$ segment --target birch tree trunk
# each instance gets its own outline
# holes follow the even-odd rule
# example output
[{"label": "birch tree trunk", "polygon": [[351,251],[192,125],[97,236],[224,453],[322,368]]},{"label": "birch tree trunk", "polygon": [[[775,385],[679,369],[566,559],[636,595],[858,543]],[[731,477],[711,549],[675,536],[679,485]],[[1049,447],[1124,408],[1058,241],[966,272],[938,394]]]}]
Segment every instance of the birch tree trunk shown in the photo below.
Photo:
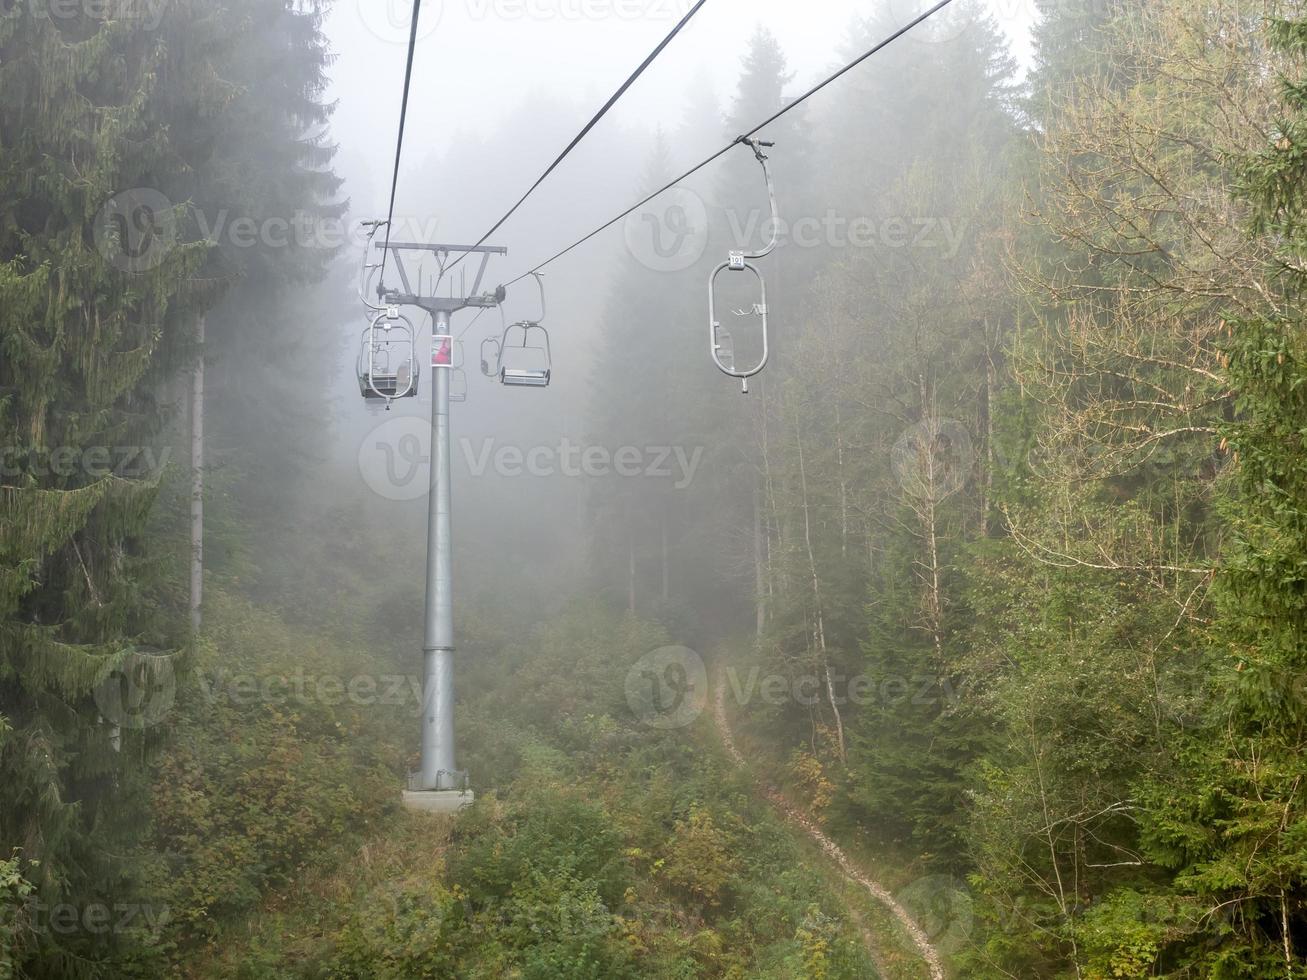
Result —
[{"label": "birch tree trunk", "polygon": [[756,483],[753,492],[753,553],[755,576],[755,609],[756,613],[755,632],[755,640],[761,640],[765,628],[767,612],[765,563],[766,559],[763,535],[761,492]]},{"label": "birch tree trunk", "polygon": [[805,542],[811,576],[815,610],[814,636],[817,647],[821,654],[826,690],[834,715],[839,753],[841,764],[847,761],[844,730],[833,687],[824,627],[824,613],[819,579],[811,536],[810,513],[801,427],[796,405],[795,416],[795,430],[800,478],[801,497]]},{"label": "birch tree trunk", "polygon": [[918,563],[922,582],[926,589],[925,604],[927,627],[935,652],[937,669],[942,669],[944,608],[945,604],[940,553],[938,508],[945,495],[943,488],[947,474],[941,471],[941,460],[936,456],[942,427],[932,391],[924,377],[919,380],[924,434],[917,460],[921,493],[910,504],[918,520],[925,553]]},{"label": "birch tree trunk", "polygon": [[842,412],[838,400],[835,407],[835,434],[837,454],[837,469],[839,480],[840,502],[841,556],[847,556],[849,522],[848,493],[848,486],[846,481],[844,451],[842,428]]},{"label": "birch tree trunk", "polygon": [[634,535],[632,531],[628,537],[628,611],[633,615],[636,611],[636,568]]},{"label": "birch tree trunk", "polygon": [[983,425],[985,436],[985,464],[982,479],[980,522],[980,538],[987,538],[989,533],[989,515],[992,497],[994,462],[994,406],[993,402],[996,389],[995,344],[991,339],[989,320],[984,323],[985,349],[985,381],[983,407],[984,416]]},{"label": "birch tree trunk", "polygon": [[191,551],[190,614],[193,633],[198,634],[202,621],[204,554],[204,451],[205,317],[201,316],[197,325],[197,342],[200,349],[200,355],[193,373],[191,397],[191,526],[190,531]]},{"label": "birch tree trunk", "polygon": [[665,501],[661,525],[661,597],[664,609],[669,601],[670,591],[669,550],[669,537],[667,507]]}]

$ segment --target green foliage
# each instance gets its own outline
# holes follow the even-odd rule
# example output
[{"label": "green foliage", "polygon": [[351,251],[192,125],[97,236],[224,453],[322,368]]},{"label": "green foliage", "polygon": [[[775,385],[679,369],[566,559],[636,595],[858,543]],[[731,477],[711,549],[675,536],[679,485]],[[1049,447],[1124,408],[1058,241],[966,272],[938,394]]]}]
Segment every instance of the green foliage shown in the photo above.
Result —
[{"label": "green foliage", "polygon": [[1307,933],[1307,794],[1304,790],[1304,679],[1307,675],[1307,391],[1307,321],[1300,304],[1303,281],[1291,259],[1303,247],[1301,183],[1307,173],[1299,147],[1307,105],[1299,80],[1303,71],[1300,22],[1278,22],[1270,30],[1275,46],[1290,58],[1280,136],[1247,164],[1246,191],[1257,205],[1255,228],[1279,235],[1283,290],[1273,311],[1231,321],[1226,350],[1228,372],[1239,410],[1224,436],[1239,465],[1224,510],[1229,532],[1215,591],[1220,633],[1239,677],[1228,697],[1229,725],[1190,746],[1186,771],[1150,786],[1144,838],[1154,859],[1175,871],[1174,891],[1222,911],[1215,929],[1198,945],[1176,955],[1221,977],[1253,977],[1275,970],[1297,975],[1297,950]]},{"label": "green foliage", "polygon": [[714,824],[711,814],[692,806],[687,818],[676,822],[673,833],[667,842],[664,857],[657,863],[662,876],[673,887],[688,895],[692,901],[708,906],[721,905],[724,890],[738,869],[738,859],[733,852],[731,837]]},{"label": "green foliage", "polygon": [[875,976],[858,930],[812,859],[715,753],[706,753],[693,730],[660,732],[618,707],[627,668],[662,639],[657,629],[592,603],[574,606],[539,626],[529,648],[485,646],[484,656],[501,660],[465,689],[464,723],[474,732],[518,685],[534,686],[549,675],[569,678],[568,718],[542,704],[500,729],[492,758],[514,760],[457,820],[408,815],[387,818],[355,853],[298,873],[284,900],[274,900],[249,919],[249,935],[238,937],[229,920],[216,940],[228,950],[214,975],[309,977],[552,977],[790,978],[810,968],[836,980]]},{"label": "green foliage", "polygon": [[1120,889],[1087,912],[1080,935],[1086,960],[1086,976],[1099,980],[1151,975],[1162,951],[1170,945],[1191,935],[1195,931],[1198,911],[1195,905],[1178,903],[1168,895],[1143,893],[1130,889]]},{"label": "green foliage", "polygon": [[[374,677],[382,671],[357,657],[310,646],[323,643],[296,634],[273,617],[242,602],[214,594],[209,601],[210,624],[196,658],[195,671],[177,708],[172,742],[154,767],[151,847],[161,856],[161,880],[155,884],[181,934],[193,943],[255,907],[267,890],[287,881],[322,853],[324,844],[368,832],[392,809],[397,767],[384,718],[343,696],[324,696],[348,689],[352,677]],[[311,681],[295,688],[296,677]]]},{"label": "green foliage", "polygon": [[[151,605],[143,526],[159,475],[117,472],[123,447],[155,445],[162,418],[153,396],[186,337],[173,320],[185,300],[183,284],[203,259],[203,243],[173,248],[153,267],[131,276],[116,264],[103,236],[114,231],[100,209],[118,192],[148,185],[177,169],[166,133],[170,118],[158,75],[175,32],[152,34],[132,18],[91,21],[85,11],[66,21],[22,3],[0,10],[0,215],[0,443],[6,455],[0,489],[0,714],[9,730],[0,742],[0,841],[22,845],[23,871],[46,902],[88,902],[123,893],[143,786],[139,769],[110,748],[110,725],[102,724],[92,691],[136,647],[167,649],[178,647],[178,633]],[[60,941],[43,932],[38,945],[56,948]],[[130,732],[125,741],[138,747],[150,741]],[[188,102],[182,112],[203,112],[203,103]]]},{"label": "green foliage", "polygon": [[[145,12],[131,0],[56,9],[24,0],[0,8],[0,371],[0,707],[6,730],[0,738],[0,841],[21,844],[22,871],[44,904],[84,909],[150,900],[142,876],[148,761],[158,749],[160,729],[117,729],[97,692],[139,650],[160,654],[186,646],[187,629],[171,600],[148,517],[163,475],[142,453],[163,459],[168,386],[193,353],[194,320],[214,306],[223,288],[241,277],[263,283],[265,300],[288,273],[291,249],[242,251],[206,239],[219,213],[247,218],[306,209],[335,192],[328,148],[304,129],[324,123],[330,110],[320,102],[326,51],[317,29],[322,5],[284,0],[167,3]],[[126,931],[39,930],[23,970],[91,976],[139,939]],[[296,255],[302,279],[328,255]]]},{"label": "green foliage", "polygon": [[463,904],[456,893],[448,890],[434,879],[392,883],[369,892],[346,920],[334,939],[334,962],[331,975],[342,978],[377,978],[381,980],[404,980],[408,978],[449,976],[454,972],[457,960],[454,950],[460,931],[466,927]]},{"label": "green foliage", "polygon": [[28,901],[35,887],[22,876],[19,859],[14,855],[0,863],[0,980],[11,980],[16,974],[30,939],[30,929]]},{"label": "green foliage", "polygon": [[505,819],[497,820],[492,828],[478,826],[478,820],[496,816],[486,807],[469,820],[466,830],[474,843],[465,846],[451,865],[451,871],[475,902],[505,901],[518,887],[532,881],[567,878],[590,881],[604,900],[613,903],[620,899],[627,885],[620,857],[620,840],[607,813],[582,799],[563,796],[534,797],[526,808],[520,804],[511,808]]}]

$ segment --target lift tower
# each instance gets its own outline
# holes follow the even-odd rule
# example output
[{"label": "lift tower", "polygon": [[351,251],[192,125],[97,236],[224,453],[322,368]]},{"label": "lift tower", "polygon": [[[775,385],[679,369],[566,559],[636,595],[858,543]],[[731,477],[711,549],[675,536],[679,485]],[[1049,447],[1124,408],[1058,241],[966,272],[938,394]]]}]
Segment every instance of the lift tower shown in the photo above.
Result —
[{"label": "lift tower", "polygon": [[[414,306],[428,312],[433,318],[432,355],[432,433],[426,575],[421,762],[419,772],[410,774],[405,803],[416,809],[449,810],[470,802],[467,773],[456,766],[454,727],[454,641],[452,587],[450,381],[455,366],[450,321],[453,314],[465,308],[487,308],[499,305],[505,297],[504,287],[481,293],[481,285],[490,256],[508,254],[503,247],[388,242],[379,246],[392,252],[401,289],[377,288],[378,299],[390,306]],[[463,276],[458,291],[447,296],[424,295],[412,288],[402,260],[405,252],[431,253],[442,268],[452,253],[475,253],[482,259],[470,291]],[[433,290],[440,292],[439,280]]]}]

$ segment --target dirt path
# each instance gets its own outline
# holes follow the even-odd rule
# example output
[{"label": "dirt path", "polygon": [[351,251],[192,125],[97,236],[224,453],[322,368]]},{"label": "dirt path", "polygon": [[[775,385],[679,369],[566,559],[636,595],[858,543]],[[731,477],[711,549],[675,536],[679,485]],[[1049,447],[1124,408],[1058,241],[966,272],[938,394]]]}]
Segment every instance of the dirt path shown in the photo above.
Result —
[{"label": "dirt path", "polygon": [[[913,941],[928,966],[932,980],[946,980],[941,957],[928,937],[903,906],[896,901],[889,891],[858,869],[841,848],[822,831],[808,815],[794,806],[777,791],[763,788],[764,795],[783,814],[787,821],[801,829],[832,859],[846,876],[865,889],[897,918]],[[747,769],[747,764],[735,744],[726,713],[726,686],[724,673],[718,671],[715,693],[715,719],[720,736],[729,755],[738,766]]]}]

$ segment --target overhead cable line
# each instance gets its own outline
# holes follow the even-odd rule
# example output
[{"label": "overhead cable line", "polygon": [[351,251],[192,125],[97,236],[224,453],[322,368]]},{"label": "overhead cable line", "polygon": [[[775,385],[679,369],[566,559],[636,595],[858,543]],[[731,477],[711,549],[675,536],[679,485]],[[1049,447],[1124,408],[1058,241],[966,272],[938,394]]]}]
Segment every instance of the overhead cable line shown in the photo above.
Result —
[{"label": "overhead cable line", "polygon": [[379,288],[384,287],[384,279],[387,259],[390,251],[389,247],[401,160],[412,74],[415,56],[421,0],[413,0],[413,5],[406,65],[391,192],[386,227],[385,245],[383,250],[379,284]]},{"label": "overhead cable line", "polygon": [[471,329],[486,311],[489,307],[484,307],[478,311],[478,312],[456,337],[456,340],[461,340]]},{"label": "overhead cable line", "polygon": [[[473,247],[481,246],[512,217],[563,161],[584,139],[663,52],[671,42],[705,5],[708,0],[699,0],[695,4],[614,93],[602,107],[513,206],[484,234],[479,238]],[[457,265],[468,253],[464,252],[451,264],[450,269]]]},{"label": "overhead cable line", "polygon": [[954,1],[942,0],[879,42],[863,54],[816,85],[768,118],[714,153],[703,161],[575,242],[506,284],[511,286],[536,273],[592,239],[669,190],[726,154],[738,144],[747,142],[762,130],[793,110]]}]

